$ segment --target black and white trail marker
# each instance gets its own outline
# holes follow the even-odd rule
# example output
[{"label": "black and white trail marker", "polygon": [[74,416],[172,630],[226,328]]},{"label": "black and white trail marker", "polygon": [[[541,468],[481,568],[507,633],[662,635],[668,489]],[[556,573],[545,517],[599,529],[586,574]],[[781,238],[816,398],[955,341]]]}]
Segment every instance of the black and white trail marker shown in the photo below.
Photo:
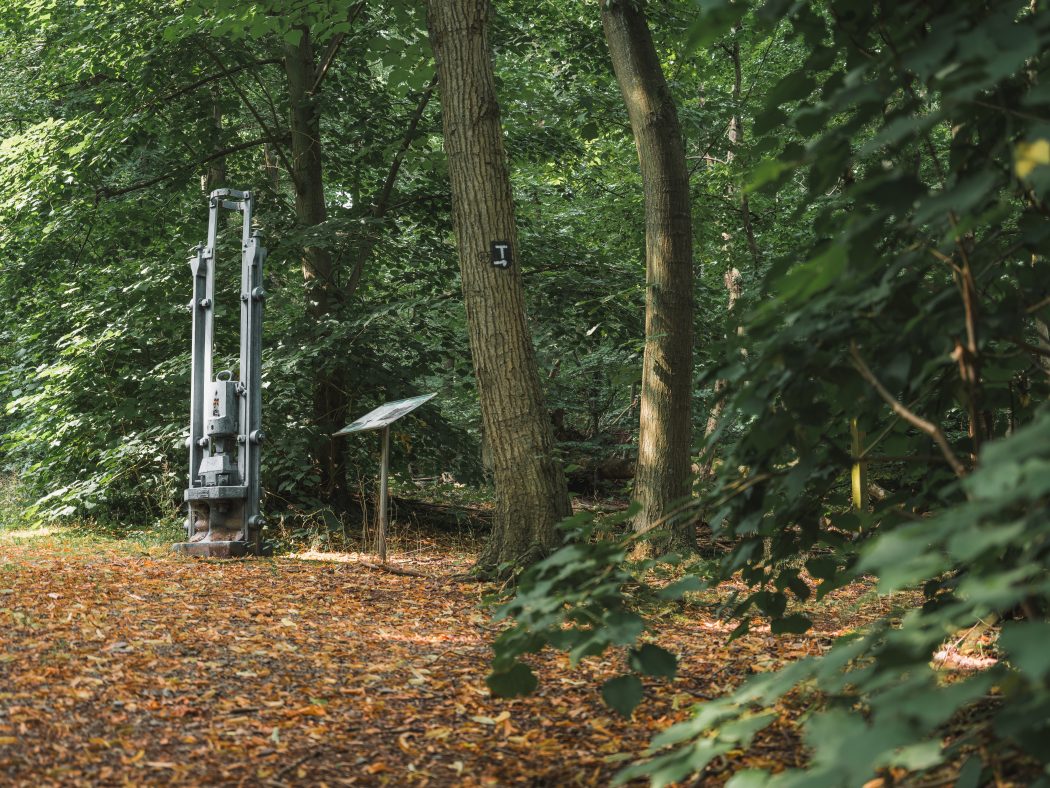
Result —
[{"label": "black and white trail marker", "polygon": [[511,265],[512,261],[511,249],[509,241],[491,241],[491,261],[492,265],[499,268],[506,269]]}]

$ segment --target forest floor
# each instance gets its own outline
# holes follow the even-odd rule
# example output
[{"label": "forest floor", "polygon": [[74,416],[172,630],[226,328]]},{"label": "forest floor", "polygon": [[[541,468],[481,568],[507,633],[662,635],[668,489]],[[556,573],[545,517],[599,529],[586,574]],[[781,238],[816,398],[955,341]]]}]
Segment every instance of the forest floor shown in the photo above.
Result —
[{"label": "forest floor", "polygon": [[[165,546],[76,537],[44,531],[0,531],[0,784],[461,785],[603,785],[645,747],[651,734],[686,716],[692,703],[724,694],[749,675],[825,649],[833,637],[877,615],[888,604],[860,585],[843,589],[812,609],[817,626],[804,636],[777,637],[758,630],[727,645],[731,624],[715,617],[709,601],[670,608],[659,616],[659,641],[681,657],[678,678],[647,683],[647,697],[628,722],[601,703],[598,681],[623,671],[623,654],[610,654],[571,669],[564,655],[544,654],[533,661],[542,682],[536,696],[508,701],[491,697],[484,682],[497,628],[486,600],[495,589],[462,578],[473,557],[464,545],[419,540],[416,550],[392,556],[392,565],[422,573],[425,577],[399,576],[366,567],[355,554],[316,554],[221,562],[175,557]],[[702,784],[718,785],[743,766],[788,767],[805,758],[792,722],[797,711],[785,706],[780,722],[759,736],[752,750],[712,764]]]}]

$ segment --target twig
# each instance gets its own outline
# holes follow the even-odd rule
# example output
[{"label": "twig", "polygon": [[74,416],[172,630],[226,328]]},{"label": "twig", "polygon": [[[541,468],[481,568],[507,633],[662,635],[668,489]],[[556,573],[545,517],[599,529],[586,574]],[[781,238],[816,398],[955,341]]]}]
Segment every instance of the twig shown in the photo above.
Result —
[{"label": "twig", "polygon": [[268,134],[274,147],[275,152],[284,165],[291,179],[298,189],[299,179],[297,174],[287,157],[280,140],[275,131],[271,131],[268,125],[263,119],[261,115],[249,99],[245,91],[233,77],[233,72],[224,65],[222,61],[211,49],[205,48],[205,52],[225,75],[230,85],[238,95],[264,133]]},{"label": "twig", "polygon": [[403,569],[386,564],[377,564],[367,561],[359,560],[353,563],[361,565],[374,570],[386,572],[394,575],[427,578],[431,576],[413,570]]},{"label": "twig", "polygon": [[[415,137],[421,119],[432,96],[438,80],[436,71],[418,100],[398,149],[393,158],[387,175],[371,210],[372,219],[380,220],[385,216],[403,161]],[[349,298],[355,293],[360,283],[366,259],[369,258],[377,240],[376,236],[370,230],[357,250],[357,261],[343,290]]]},{"label": "twig", "polygon": [[315,757],[321,753],[321,747],[318,747],[311,751],[284,767],[270,779],[274,782],[279,782],[284,775],[290,772],[308,760]]},{"label": "twig", "polygon": [[330,42],[328,47],[323,54],[317,70],[315,79],[308,92],[313,95],[317,93],[331,65],[346,34],[341,32],[334,36]]},{"label": "twig", "polygon": [[1018,347],[1040,356],[1050,358],[1050,348],[1042,347],[1028,343],[1022,340],[1016,339],[1011,339]]},{"label": "twig", "polygon": [[935,424],[919,416],[894,397],[876,377],[860,355],[855,341],[851,341],[850,352],[855,367],[861,375],[876,391],[879,395],[891,408],[894,413],[933,439],[940,449],[945,458],[957,476],[962,479],[967,473],[966,469],[952,450],[942,430]]},{"label": "twig", "polygon": [[870,455],[862,452],[861,456],[850,456],[851,461],[855,463],[860,462],[876,463],[887,462],[938,462],[944,459],[942,455],[934,454],[887,455]]},{"label": "twig", "polygon": [[225,69],[219,73],[209,75],[185,86],[181,87],[153,100],[150,104],[165,104],[179,96],[193,91],[211,82],[225,78],[232,74],[258,66],[269,65],[279,65],[282,61],[278,58],[269,58],[242,64],[231,69]]},{"label": "twig", "polygon": [[1032,314],[1036,312],[1049,305],[1050,305],[1050,296],[1042,299],[1038,302],[1026,308],[1026,314]]},{"label": "twig", "polygon": [[189,164],[181,165],[164,174],[117,189],[102,187],[96,190],[96,203],[102,199],[119,196],[150,187],[164,181],[175,177],[183,172],[200,166],[217,158],[265,143],[272,141],[270,137],[263,137],[231,146]]},{"label": "twig", "polygon": [[[330,67],[341,45],[346,37],[346,33],[337,33],[332,39],[322,57],[316,73],[315,79],[310,88],[309,93],[316,94],[328,73]],[[347,22],[352,25],[364,7],[364,2],[359,2],[351,8]]]},{"label": "twig", "polygon": [[949,266],[956,275],[962,271],[952,258],[935,249],[931,248],[929,250],[932,256]]}]

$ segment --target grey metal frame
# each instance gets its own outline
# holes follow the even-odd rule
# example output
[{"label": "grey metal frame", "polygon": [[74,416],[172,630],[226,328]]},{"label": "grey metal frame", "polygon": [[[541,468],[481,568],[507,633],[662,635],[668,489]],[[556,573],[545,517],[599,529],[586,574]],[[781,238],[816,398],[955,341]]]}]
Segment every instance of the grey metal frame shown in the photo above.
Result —
[{"label": "grey metal frame", "polygon": [[[262,430],[261,373],[262,325],[265,297],[262,272],[266,254],[258,233],[251,230],[253,200],[251,193],[222,188],[210,194],[207,243],[198,247],[190,263],[193,278],[191,376],[189,455],[189,481],[183,499],[188,502],[187,527],[188,542],[174,546],[184,552],[201,555],[230,556],[261,552],[261,532],[264,520],[260,512],[260,452],[265,436]],[[213,370],[216,250],[219,216],[222,209],[242,212],[242,232],[239,381],[233,383]],[[206,409],[206,389],[213,392],[217,409],[221,391],[225,407],[228,393],[236,399],[237,423],[235,433],[228,419],[209,418]],[[202,462],[210,471],[216,463],[203,461],[218,456],[229,473],[202,473]]]}]

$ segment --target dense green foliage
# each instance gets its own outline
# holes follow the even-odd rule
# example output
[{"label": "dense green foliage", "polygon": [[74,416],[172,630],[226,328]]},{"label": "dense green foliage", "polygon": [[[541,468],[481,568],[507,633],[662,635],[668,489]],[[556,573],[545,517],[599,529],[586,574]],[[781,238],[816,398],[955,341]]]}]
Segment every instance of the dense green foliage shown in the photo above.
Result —
[{"label": "dense green foliage", "polygon": [[[648,13],[680,111],[692,177],[697,275],[695,433],[701,436],[723,381],[726,407],[697,459],[715,464],[687,510],[730,551],[714,563],[673,565],[674,585],[652,584],[666,561],[631,564],[618,521],[599,528],[585,517],[567,524],[568,546],[528,572],[503,614],[516,622],[498,642],[491,688],[508,696],[536,686],[521,656],[551,646],[577,659],[624,647],[625,671],[601,690],[609,705],[627,715],[643,696],[639,675],[672,676],[675,656],[640,638],[646,627],[642,599],[674,600],[735,575],[753,588],[730,612],[744,632],[755,621],[787,634],[809,626],[799,603],[871,574],[885,590],[922,588],[926,604],[779,673],[763,675],[653,741],[652,758],[624,772],[662,784],[694,773],[768,724],[773,703],[798,687],[816,687],[804,734],[813,754],[810,770],[768,778],[771,784],[855,785],[893,764],[921,771],[949,761],[962,768],[959,785],[981,785],[983,763],[1023,752],[1045,764],[1050,672],[1047,656],[1050,429],[1047,350],[1050,157],[1050,15],[1039,2],[706,2],[651,2]],[[254,190],[268,257],[264,412],[270,441],[263,466],[268,514],[339,518],[318,495],[319,472],[309,460],[311,376],[321,368],[340,372],[356,415],[383,400],[434,389],[441,395],[394,439],[394,465],[400,472],[482,480],[477,407],[449,223],[450,203],[436,100],[425,105],[417,133],[404,136],[433,73],[421,6],[309,0],[274,3],[12,0],[0,10],[0,367],[0,463],[40,519],[90,518],[139,526],[176,519],[183,480],[189,338],[187,250],[205,236],[201,176],[221,158],[230,185]],[[586,4],[500,2],[493,39],[534,338],[569,471],[632,453],[644,299],[641,188],[627,119],[607,62],[597,9]],[[286,164],[288,101],[280,49],[305,25],[322,47],[345,35],[319,92],[329,221],[308,230],[296,225]],[[1003,620],[999,664],[984,672],[946,678],[929,657],[960,631],[989,616]],[[300,257],[306,243],[332,251],[341,298],[324,327],[308,323]],[[863,511],[849,508],[850,420],[858,420],[874,493]],[[400,149],[406,150],[385,212],[373,210]],[[730,315],[723,275],[739,269],[743,296]],[[351,466],[371,477],[370,445],[354,442]],[[736,785],[765,785],[768,776],[748,773]]]},{"label": "dense green foliage", "polygon": [[[754,116],[756,163],[748,186],[756,194],[775,194],[784,225],[803,229],[771,263],[741,331],[722,351],[723,365],[706,376],[727,378],[730,392],[718,478],[695,505],[717,534],[735,545],[716,571],[685,576],[710,583],[737,574],[754,589],[732,610],[742,633],[756,619],[769,619],[773,633],[804,632],[809,623],[797,607],[814,593],[801,568],[817,582],[818,597],[864,574],[875,575],[883,592],[921,586],[927,604],[837,645],[829,654],[753,680],[729,697],[700,706],[696,717],[654,739],[651,759],[624,772],[623,777],[648,775],[657,785],[684,778],[721,754],[745,744],[776,716],[766,711],[791,689],[814,682],[822,700],[804,728],[814,759],[805,773],[739,774],[732,784],[855,785],[891,765],[921,771],[968,758],[958,784],[981,784],[981,751],[989,763],[1019,751],[1046,763],[1047,668],[1043,644],[1050,601],[1046,504],[1050,494],[1045,333],[1048,171],[1047,52],[1050,16],[1023,3],[867,4],[843,0],[811,5],[771,2],[749,15],[741,5],[715,8],[696,27],[707,35],[738,22],[800,53],[761,99]],[[529,572],[516,599],[505,609],[518,623],[498,641],[493,687],[510,694],[527,689],[532,677],[515,657],[547,645],[595,654],[611,644],[634,644],[644,625],[640,617],[627,629],[592,612],[623,605],[622,590],[645,576],[625,571],[620,553],[600,539],[590,549],[574,543]],[[1005,619],[996,667],[969,676],[949,677],[930,660],[935,651],[980,620]],[[856,418],[870,437],[863,448],[881,492],[869,510],[849,511],[850,420]],[[629,708],[642,697],[622,680],[618,703]],[[661,674],[631,658],[635,673]],[[664,592],[676,597],[691,587],[684,582]]]},{"label": "dense green foliage", "polygon": [[[377,219],[372,211],[432,70],[420,9],[410,4],[360,12],[352,3],[297,3],[283,15],[261,14],[255,6],[222,2],[89,4],[27,1],[5,5],[0,37],[5,72],[25,76],[5,83],[0,114],[3,137],[2,289],[8,309],[2,324],[3,462],[41,503],[38,515],[150,521],[174,515],[180,494],[188,346],[188,249],[203,238],[206,212],[199,179],[222,150],[229,184],[253,188],[259,199],[258,221],[269,249],[265,368],[267,428],[272,438],[263,469],[270,513],[322,511],[317,470],[309,464],[311,378],[322,364],[349,381],[352,413],[418,390],[439,389],[439,401],[395,443],[395,466],[430,475],[441,469],[467,481],[481,478],[477,409],[449,225],[449,196],[435,100],[430,102],[401,165],[387,212]],[[551,410],[561,411],[567,464],[582,469],[609,455],[630,456],[636,426],[632,404],[642,338],[641,197],[629,128],[605,56],[599,20],[582,10],[509,8],[497,21],[498,59],[531,313]],[[281,45],[308,24],[321,48],[347,32],[319,95],[330,219],[309,231],[296,227],[287,172],[287,84],[280,66]],[[298,257],[307,240],[334,253],[342,298],[325,326],[308,325]],[[709,129],[725,122],[725,99],[703,101],[696,64],[683,62],[680,76],[693,148],[719,151],[723,142]],[[725,217],[703,229],[713,259],[724,255],[727,175],[721,172],[697,190],[707,216]],[[720,333],[722,263],[705,267],[697,318],[704,333]],[[668,12],[665,41],[680,45],[687,19]],[[351,466],[367,468],[367,447],[355,441]],[[364,261],[360,285],[351,286],[357,262]]]},{"label": "dense green foliage", "polygon": [[[231,186],[251,187],[258,195],[258,223],[269,248],[265,367],[267,429],[272,439],[263,464],[269,512],[315,512],[327,506],[316,494],[317,470],[309,464],[311,375],[323,364],[349,381],[352,412],[420,390],[440,389],[441,397],[394,441],[394,466],[427,476],[446,471],[466,481],[481,479],[477,407],[449,225],[449,197],[435,101],[430,102],[404,157],[385,216],[372,212],[432,71],[420,9],[409,4],[363,14],[347,3],[297,3],[301,14],[267,15],[239,4],[25,2],[5,5],[1,40],[4,72],[26,76],[5,82],[0,119],[3,125],[2,288],[7,309],[0,330],[3,463],[39,501],[38,516],[147,521],[174,515],[181,492],[189,320],[183,309],[189,288],[188,249],[204,237],[206,213],[199,178],[221,150]],[[562,64],[580,75],[555,96],[547,90],[553,50],[539,47],[529,24],[514,16],[501,20],[505,71],[510,146],[517,165],[523,259],[534,313],[557,317],[536,322],[536,335],[554,406],[566,411],[566,436],[588,450],[632,439],[627,412],[640,340],[639,218],[629,139],[621,124],[599,139],[597,126],[583,139],[565,109],[586,91],[605,112],[615,105],[615,85],[604,69],[600,39],[589,20],[544,19],[547,29],[578,59]],[[322,46],[349,29],[320,94],[329,221],[308,231],[295,227],[290,182],[283,165],[288,110],[280,47],[306,23]],[[308,326],[298,257],[304,242],[327,247],[337,259],[340,299],[327,326]],[[612,236],[591,220],[610,185],[623,193],[625,230]],[[363,478],[372,476],[368,444],[350,447]],[[613,181],[598,164],[606,157],[620,162]],[[357,261],[364,260],[360,284],[350,287]],[[228,353],[236,343],[230,333],[219,344]]]}]

